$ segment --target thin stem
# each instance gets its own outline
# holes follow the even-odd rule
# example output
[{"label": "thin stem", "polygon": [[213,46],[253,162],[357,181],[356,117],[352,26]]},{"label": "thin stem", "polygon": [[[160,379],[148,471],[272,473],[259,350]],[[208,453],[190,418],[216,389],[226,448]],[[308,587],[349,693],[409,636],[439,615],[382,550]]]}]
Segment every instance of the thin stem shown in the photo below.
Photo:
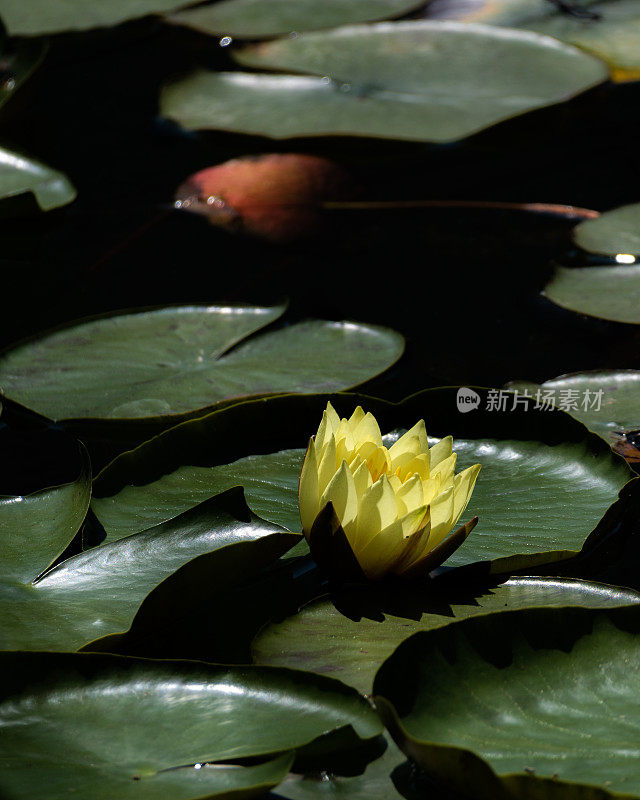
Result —
[{"label": "thin stem", "polygon": [[427,200],[394,200],[386,201],[347,201],[323,202],[323,207],[328,210],[385,210],[431,208],[483,208],[509,210],[519,210],[565,216],[570,219],[594,219],[600,216],[600,212],[594,210],[559,204],[531,203],[517,203],[493,201]]}]

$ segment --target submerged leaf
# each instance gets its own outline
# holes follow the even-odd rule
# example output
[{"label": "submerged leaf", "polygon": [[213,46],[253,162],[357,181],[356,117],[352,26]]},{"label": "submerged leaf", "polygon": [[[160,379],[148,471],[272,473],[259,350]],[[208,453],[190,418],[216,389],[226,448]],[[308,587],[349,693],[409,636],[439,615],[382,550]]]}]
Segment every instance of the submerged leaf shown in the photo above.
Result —
[{"label": "submerged leaf", "polygon": [[177,190],[175,208],[201,214],[207,217],[211,223],[237,233],[245,233],[273,241],[286,242],[312,234],[318,230],[321,218],[321,203],[325,201],[348,199],[353,193],[347,173],[333,162],[316,156],[295,154],[271,154],[237,159],[201,171],[189,177]]}]

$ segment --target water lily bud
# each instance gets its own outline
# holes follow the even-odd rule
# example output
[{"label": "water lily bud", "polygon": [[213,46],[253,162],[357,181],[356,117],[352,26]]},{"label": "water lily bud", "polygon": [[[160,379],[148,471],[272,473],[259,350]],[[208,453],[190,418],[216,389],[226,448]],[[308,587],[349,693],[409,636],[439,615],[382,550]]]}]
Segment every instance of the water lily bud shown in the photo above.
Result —
[{"label": "water lily bud", "polygon": [[317,562],[333,574],[342,578],[380,579],[389,573],[413,578],[426,575],[452,554],[475,526],[477,517],[449,536],[464,511],[472,494],[480,468],[479,463],[455,474],[456,454],[452,452],[452,437],[445,437],[429,448],[424,420],[420,420],[389,448],[385,447],[376,418],[358,406],[349,419],[341,419],[329,403],[317,432],[310,440],[300,476],[299,505],[303,531]]},{"label": "water lily bud", "polygon": [[196,173],[188,178],[177,190],[175,207],[205,215],[211,223],[239,233],[244,233],[280,242],[290,241],[311,234],[317,230],[323,201],[349,199],[353,194],[350,180],[342,168],[331,161],[316,156],[292,154],[272,154],[232,160]]}]

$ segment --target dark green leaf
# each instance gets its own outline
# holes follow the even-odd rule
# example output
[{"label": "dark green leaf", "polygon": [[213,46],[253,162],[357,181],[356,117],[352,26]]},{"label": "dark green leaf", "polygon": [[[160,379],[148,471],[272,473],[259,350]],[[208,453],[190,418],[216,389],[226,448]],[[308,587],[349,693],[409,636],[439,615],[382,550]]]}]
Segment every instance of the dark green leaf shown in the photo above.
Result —
[{"label": "dark green leaf", "polygon": [[262,0],[223,0],[180,12],[168,18],[170,22],[186,25],[204,33],[224,35],[241,38],[260,38],[300,31],[335,27],[344,24],[373,21],[402,16],[422,5],[424,0],[322,0],[321,4],[313,0],[271,0],[267,3]]},{"label": "dark green leaf", "polygon": [[458,620],[490,612],[542,606],[578,605],[592,607],[618,606],[640,601],[640,593],[599,584],[560,578],[523,578],[512,578],[507,583],[490,589],[475,591],[471,588],[441,588],[424,583],[419,586],[404,587],[400,585],[346,589],[311,603],[283,621],[269,625],[254,639],[253,652],[256,663],[299,668],[331,675],[365,693],[370,692],[375,672],[382,661],[390,656],[396,646],[413,633],[444,626]]},{"label": "dark green leaf", "polygon": [[46,211],[71,202],[75,199],[76,193],[74,188],[63,174],[37,161],[16,152],[0,147],[0,198],[12,198],[29,193],[33,194],[42,210]]},{"label": "dark green leaf", "polygon": [[348,388],[377,375],[400,357],[404,344],[402,337],[393,331],[371,325],[311,320],[247,338],[282,315],[285,307],[215,306],[188,306],[120,314],[73,325],[12,348],[0,356],[0,387],[13,399],[53,419],[69,418],[146,419],[191,413],[234,398],[288,391],[334,391]]},{"label": "dark green leaf", "polygon": [[618,322],[640,324],[640,304],[636,301],[640,290],[640,265],[593,267],[583,268],[567,268],[558,266],[552,279],[544,289],[544,295],[557,305],[582,314]]},{"label": "dark green leaf", "polygon": [[67,0],[53,3],[48,0],[31,0],[28,5],[16,0],[0,0],[0,16],[9,33],[16,36],[34,36],[65,31],[77,31],[116,25],[125,21],[148,15],[173,11],[190,4],[184,0]]},{"label": "dark green leaf", "polygon": [[394,738],[404,752],[447,785],[479,800],[535,799],[586,800],[640,796],[640,774],[633,766],[638,751],[638,660],[640,656],[640,609],[636,606],[606,610],[575,608],[537,608],[483,616],[415,635],[401,644],[378,672],[373,686],[377,705]]},{"label": "dark green leaf", "polygon": [[[531,568],[576,554],[631,476],[630,468],[599,439],[566,414],[555,411],[513,410],[487,411],[487,391],[479,389],[481,408],[466,414],[457,412],[455,388],[421,392],[398,405],[356,395],[279,397],[239,404],[174,428],[136,450],[122,455],[101,474],[95,483],[93,507],[110,537],[166,520],[208,496],[238,483],[246,486],[248,502],[257,514],[296,532],[300,530],[297,502],[297,483],[306,444],[318,425],[328,398],[345,417],[359,403],[376,415],[384,432],[410,428],[421,417],[432,435],[454,434],[460,469],[479,461],[484,466],[464,518],[481,517],[478,526],[447,563],[454,566],[489,560],[493,571]],[[611,519],[600,526],[596,539],[612,526],[625,506],[622,502],[611,511]],[[514,396],[504,393],[510,410]]]},{"label": "dark green leaf", "polygon": [[[283,670],[251,667],[231,668],[182,661],[158,662],[94,654],[2,653],[0,659],[2,682],[0,716],[3,726],[3,768],[0,778],[0,793],[15,800],[36,796],[48,800],[68,797],[70,793],[102,800],[117,798],[242,798],[259,795],[283,779],[293,760],[287,751],[308,748],[316,739],[338,731],[350,731],[355,741],[375,738],[382,728],[374,711],[356,692],[329,678]],[[238,761],[251,756],[271,759],[251,766],[242,766]]]},{"label": "dark green leaf", "polygon": [[41,41],[14,41],[10,43],[5,40],[2,45],[2,59],[3,63],[2,76],[0,80],[0,107],[4,105],[14,94],[19,87],[29,78],[42,62],[47,48]]},{"label": "dark green leaf", "polygon": [[[91,495],[91,468],[86,449],[80,445],[81,467],[78,477],[68,484],[49,488],[24,496],[0,496],[0,570],[8,586],[28,584],[54,562],[62,553],[78,531],[86,515]],[[5,616],[3,628],[8,623]]]},{"label": "dark green leaf", "polygon": [[[611,444],[613,434],[640,428],[640,372],[635,370],[603,370],[568,374],[546,381],[540,385],[519,381],[511,382],[508,387],[535,396],[539,390],[541,399],[546,395],[555,398],[555,404],[561,407],[573,416]],[[597,398],[602,390],[599,403]]]},{"label": "dark green leaf", "polygon": [[[352,800],[398,800],[405,795],[397,791],[394,782],[394,772],[406,763],[405,758],[392,741],[386,741],[387,747],[383,755],[369,764],[363,774],[355,775],[340,775],[332,773],[295,774],[291,773],[278,787],[273,796],[290,800],[320,800],[327,798],[343,797]],[[434,796],[431,800],[441,800]]]},{"label": "dark green leaf", "polygon": [[529,30],[554,37],[598,56],[614,68],[614,77],[623,80],[637,78],[640,71],[640,8],[636,0],[577,0],[573,5],[580,11],[586,12],[584,16],[570,14],[548,0],[483,0],[470,4],[465,0],[439,0],[427,6],[426,13],[429,18],[462,20],[470,22],[479,22]]},{"label": "dark green leaf", "polygon": [[235,54],[240,63],[262,69],[290,71],[294,74],[197,73],[164,88],[161,112],[187,128],[207,128],[233,130],[278,138],[330,134],[371,136],[431,141],[453,141],[532,109],[559,102],[607,79],[605,64],[576,49],[534,33],[458,23],[420,21],[343,27],[329,32],[310,33],[244,48]]},{"label": "dark green leaf", "polygon": [[[602,214],[599,218],[582,222],[574,230],[574,238],[577,244],[586,251],[614,256],[619,254],[626,255],[640,254],[640,203],[620,207]],[[637,34],[640,43],[640,7],[636,5],[639,15]]]},{"label": "dark green leaf", "polygon": [[[232,491],[199,505],[171,521],[116,541],[106,543],[61,562],[35,583],[31,582],[52,559],[49,553],[39,561],[23,544],[24,527],[36,529],[42,538],[54,531],[56,539],[62,541],[60,520],[54,518],[46,527],[42,521],[42,515],[61,507],[70,515],[69,493],[81,491],[77,488],[64,487],[53,491],[54,499],[37,507],[16,508],[3,531],[4,546],[14,556],[6,560],[7,570],[0,585],[0,616],[3,621],[0,646],[4,649],[40,650],[75,650],[103,636],[126,631],[146,596],[154,590],[160,593],[164,611],[169,618],[175,602],[171,589],[163,591],[162,582],[183,566],[190,574],[195,594],[200,587],[205,594],[210,581],[218,581],[221,587],[232,585],[281,555],[298,539],[295,535],[278,533],[279,529],[249,513],[240,490]],[[246,567],[239,573],[230,572],[224,556],[217,565],[215,550],[225,550],[230,546],[243,546]],[[85,508],[88,501],[88,484],[87,480],[83,486]],[[42,546],[45,551],[60,552],[46,541]],[[19,560],[20,572],[12,565]]]}]

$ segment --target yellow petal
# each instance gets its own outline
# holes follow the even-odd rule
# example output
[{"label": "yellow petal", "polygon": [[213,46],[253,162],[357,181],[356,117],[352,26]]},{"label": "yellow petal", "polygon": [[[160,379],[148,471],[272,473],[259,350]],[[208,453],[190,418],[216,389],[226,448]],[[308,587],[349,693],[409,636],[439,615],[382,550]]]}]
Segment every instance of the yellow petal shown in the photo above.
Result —
[{"label": "yellow petal", "polygon": [[451,529],[453,522],[454,499],[453,486],[451,486],[436,497],[429,506],[430,518],[430,527],[431,531],[428,543],[428,549],[430,550],[437,546],[446,536]]},{"label": "yellow petal", "polygon": [[381,432],[376,419],[371,413],[366,413],[362,419],[354,430],[354,435],[356,442],[373,441],[379,448],[383,445]]},{"label": "yellow petal", "polygon": [[360,503],[360,500],[368,488],[372,485],[373,481],[367,465],[363,460],[356,457],[350,465],[350,469],[353,475],[356,492]]},{"label": "yellow petal", "polygon": [[365,417],[365,413],[361,406],[357,406],[348,421],[349,424],[352,431],[355,432],[355,431],[360,423]]},{"label": "yellow petal", "polygon": [[423,496],[423,502],[428,505],[431,503],[440,492],[441,481],[439,475],[422,482]]},{"label": "yellow petal", "polygon": [[335,473],[338,465],[337,459],[335,438],[332,435],[329,439],[322,454],[318,468],[318,475],[319,493],[322,494],[325,490]]},{"label": "yellow petal", "polygon": [[318,468],[315,444],[312,436],[304,460],[299,483],[299,506],[303,533],[308,537],[315,519],[320,509],[320,497],[318,483]]},{"label": "yellow petal", "polygon": [[454,494],[454,505],[452,526],[455,525],[466,508],[475,486],[476,480],[481,469],[481,464],[476,464],[464,470],[455,477],[453,490]]},{"label": "yellow petal", "polygon": [[354,450],[354,440],[350,433],[348,437],[340,437],[340,430],[336,438],[336,453],[337,463],[340,463],[344,460],[350,463],[356,454]]},{"label": "yellow petal", "polygon": [[403,518],[395,521],[381,531],[363,548],[356,554],[360,565],[368,578],[373,579],[379,578],[393,569],[399,563],[412,543],[412,538],[418,531],[427,511],[426,505],[410,513]]},{"label": "yellow petal", "polygon": [[429,460],[430,468],[433,472],[433,468],[443,460],[452,454],[453,440],[453,436],[446,436],[429,449]]},{"label": "yellow petal", "polygon": [[423,484],[419,476],[416,475],[409,479],[396,490],[394,486],[398,508],[398,515],[401,517],[410,512],[425,504],[423,488]]},{"label": "yellow petal", "polygon": [[330,501],[344,531],[348,534],[348,530],[358,515],[358,501],[353,477],[346,463],[342,463],[322,495],[320,505],[321,509]]},{"label": "yellow petal", "polygon": [[450,483],[452,483],[457,459],[457,453],[452,453],[450,455],[439,462],[431,471],[431,477],[440,476],[441,485],[446,486]]},{"label": "yellow petal", "polygon": [[383,475],[381,479],[374,483],[361,497],[358,510],[357,531],[355,540],[357,548],[364,547],[377,533],[397,519],[397,505],[395,495],[387,477]]},{"label": "yellow petal", "polygon": [[323,413],[322,419],[315,438],[317,451],[319,454],[327,444],[330,437],[335,434],[339,426],[340,420],[339,416],[330,403],[327,403],[326,409]]},{"label": "yellow petal", "polygon": [[383,446],[378,446],[374,443],[370,441],[366,441],[357,448],[357,454],[366,461],[374,481],[375,482],[384,474],[388,473],[390,469],[390,461],[387,449]]},{"label": "yellow petal", "polygon": [[399,474],[402,479],[406,479],[407,475],[417,474],[425,482],[430,476],[429,458],[428,453],[424,453],[408,461],[404,466],[400,468]]},{"label": "yellow petal", "polygon": [[393,462],[401,453],[409,452],[414,456],[428,452],[428,440],[424,420],[421,420],[404,434],[394,443],[390,449],[390,455]]},{"label": "yellow petal", "polygon": [[[399,440],[390,448],[389,453],[391,461],[391,468],[393,472],[403,469],[407,464],[415,459],[420,453],[420,440],[418,436],[413,436],[407,439],[406,436]],[[399,448],[396,446],[402,442],[402,446]]]},{"label": "yellow petal", "polygon": [[344,440],[346,449],[352,451],[355,447],[356,441],[349,424],[348,420],[342,419],[335,434],[336,441],[337,443]]}]

